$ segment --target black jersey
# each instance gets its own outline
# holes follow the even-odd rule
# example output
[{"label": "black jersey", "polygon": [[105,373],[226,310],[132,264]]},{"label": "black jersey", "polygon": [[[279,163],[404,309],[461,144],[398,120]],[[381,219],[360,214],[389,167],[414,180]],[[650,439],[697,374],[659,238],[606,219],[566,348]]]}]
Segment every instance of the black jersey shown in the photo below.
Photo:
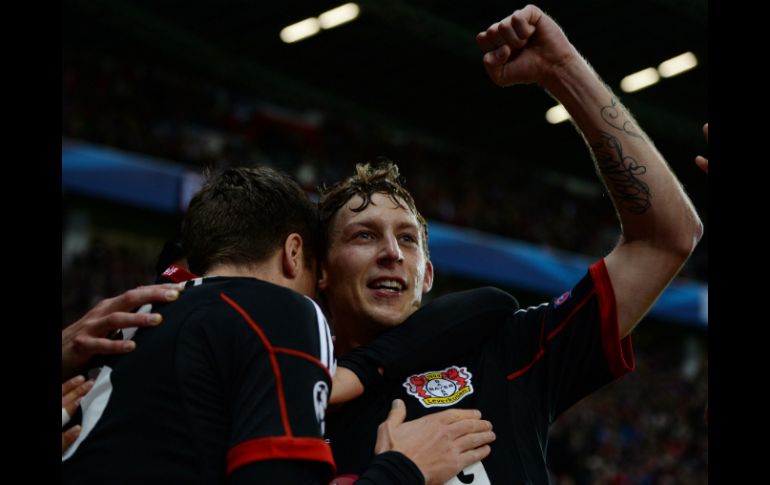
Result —
[{"label": "black jersey", "polygon": [[[339,473],[358,473],[370,459],[378,425],[386,416],[394,398],[403,398],[407,407],[407,420],[454,407],[480,409],[483,417],[493,423],[496,438],[488,458],[467,468],[449,484],[541,484],[549,481],[545,460],[549,427],[559,414],[590,393],[633,369],[634,364],[630,338],[620,339],[613,290],[603,261],[598,261],[573,289],[547,303],[526,309],[502,313],[498,310],[483,312],[485,320],[479,323],[478,312],[460,313],[466,323],[464,327],[452,322],[450,326],[454,342],[448,342],[440,321],[429,323],[437,334],[436,345],[425,345],[409,358],[385,366],[384,376],[370,375],[364,395],[327,415],[327,435],[330,439]],[[446,319],[446,309],[458,306],[458,300],[479,301],[472,293],[447,295],[427,304],[412,316],[424,322],[434,314]],[[405,339],[411,318],[386,335],[398,332],[398,339]]]},{"label": "black jersey", "polygon": [[331,383],[329,367],[333,366],[332,345],[327,324],[319,308],[309,298],[282,287],[251,278],[218,278],[195,279],[174,303],[155,308],[164,317],[161,326],[140,329],[135,333],[136,351],[108,359],[91,392],[82,400],[83,422],[80,437],[62,457],[63,483],[161,483],[210,484],[254,480],[265,482],[291,480],[303,481],[310,476],[317,483],[332,477],[334,463],[330,449],[323,438],[324,415]]}]

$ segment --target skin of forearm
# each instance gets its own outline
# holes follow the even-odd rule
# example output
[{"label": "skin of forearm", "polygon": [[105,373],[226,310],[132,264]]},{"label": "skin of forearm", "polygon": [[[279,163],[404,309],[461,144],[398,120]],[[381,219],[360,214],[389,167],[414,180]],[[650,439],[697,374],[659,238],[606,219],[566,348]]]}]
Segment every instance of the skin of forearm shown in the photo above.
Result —
[{"label": "skin of forearm", "polygon": [[574,59],[555,69],[543,84],[544,88],[566,108],[590,149],[598,172],[609,192],[622,226],[624,243],[642,242],[689,254],[702,234],[701,223],[689,199],[660,154],[630,114],[584,59],[576,54]]}]

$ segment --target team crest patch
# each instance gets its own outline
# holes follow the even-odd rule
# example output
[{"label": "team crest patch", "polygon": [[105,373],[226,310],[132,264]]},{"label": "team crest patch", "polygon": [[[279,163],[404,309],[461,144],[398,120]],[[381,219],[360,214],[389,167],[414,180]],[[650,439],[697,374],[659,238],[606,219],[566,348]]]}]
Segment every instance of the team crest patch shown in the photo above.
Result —
[{"label": "team crest patch", "polygon": [[471,382],[472,374],[464,367],[451,366],[441,371],[433,371],[422,374],[413,375],[407,378],[403,385],[406,389],[408,394],[417,398],[424,407],[443,407],[453,405],[474,392]]}]

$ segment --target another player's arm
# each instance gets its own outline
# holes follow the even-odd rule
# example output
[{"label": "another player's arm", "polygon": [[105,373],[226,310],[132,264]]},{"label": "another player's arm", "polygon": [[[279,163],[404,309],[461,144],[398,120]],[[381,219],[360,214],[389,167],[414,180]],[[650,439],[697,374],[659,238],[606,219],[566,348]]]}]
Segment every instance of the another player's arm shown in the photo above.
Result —
[{"label": "another player's arm", "polygon": [[693,250],[702,233],[702,225],[688,197],[660,154],[630,114],[569,41],[555,22],[536,7],[530,5],[497,23],[478,35],[477,42],[484,52],[484,63],[488,73],[495,83],[502,86],[537,82],[563,104],[591,149],[597,170],[609,192],[621,223],[622,235],[618,244],[605,259],[615,295],[621,337],[628,335],[678,272]]},{"label": "another player's arm", "polygon": [[365,389],[361,380],[354,371],[342,366],[338,366],[333,377],[332,390],[329,400],[329,406],[335,406],[350,401],[362,395]]},{"label": "another player's arm", "polygon": [[62,330],[62,379],[66,380],[81,372],[89,360],[97,354],[116,354],[130,352],[135,348],[135,341],[113,340],[106,338],[111,331],[123,328],[153,326],[159,324],[162,318],[159,313],[129,313],[134,309],[148,303],[166,303],[177,299],[184,286],[177,284],[160,284],[140,287],[125,292],[115,297],[102,300],[77,321]]}]

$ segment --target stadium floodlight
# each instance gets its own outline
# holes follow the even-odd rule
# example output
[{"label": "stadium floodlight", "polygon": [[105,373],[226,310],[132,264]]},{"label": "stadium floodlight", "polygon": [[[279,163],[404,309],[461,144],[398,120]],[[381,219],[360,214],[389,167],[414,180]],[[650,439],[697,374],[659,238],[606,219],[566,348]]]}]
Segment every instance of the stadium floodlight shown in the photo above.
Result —
[{"label": "stadium floodlight", "polygon": [[659,75],[665,78],[668,78],[692,69],[698,65],[697,57],[691,52],[687,52],[667,60],[661,63],[658,67]]},{"label": "stadium floodlight", "polygon": [[320,25],[323,29],[329,29],[353,20],[358,17],[360,10],[357,4],[353,3],[348,3],[322,13],[318,18]]},{"label": "stadium floodlight", "polygon": [[656,83],[661,79],[656,68],[650,67],[624,77],[621,81],[620,86],[623,91],[628,93],[637,91]]},{"label": "stadium floodlight", "polygon": [[312,36],[316,34],[320,31],[320,25],[318,19],[312,17],[288,26],[281,30],[280,35],[281,40],[286,43],[293,43]]},{"label": "stadium floodlight", "polygon": [[560,123],[569,119],[570,115],[564,107],[564,106],[560,104],[549,109],[546,113],[546,119],[549,123],[554,124]]}]

